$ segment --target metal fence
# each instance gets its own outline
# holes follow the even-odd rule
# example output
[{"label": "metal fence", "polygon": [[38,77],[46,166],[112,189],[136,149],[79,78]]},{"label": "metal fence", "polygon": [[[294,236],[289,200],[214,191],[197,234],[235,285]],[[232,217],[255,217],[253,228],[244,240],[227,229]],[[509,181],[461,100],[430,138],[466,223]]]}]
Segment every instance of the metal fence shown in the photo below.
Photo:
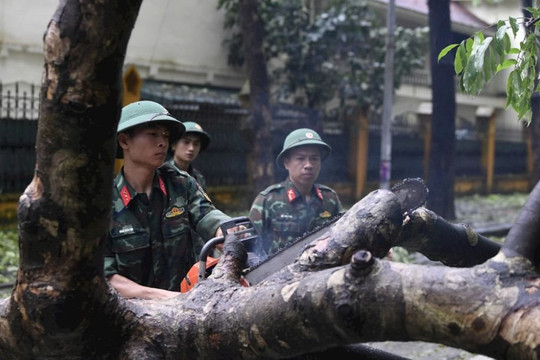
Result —
[{"label": "metal fence", "polygon": [[0,119],[12,119],[37,120],[39,113],[39,89],[36,85],[23,82],[4,84],[0,82]]},{"label": "metal fence", "polygon": [[[248,179],[246,165],[250,139],[246,139],[241,130],[241,120],[248,113],[234,96],[226,97],[226,101],[213,100],[206,90],[201,90],[201,96],[178,98],[178,94],[164,93],[155,88],[143,89],[143,98],[160,102],[182,121],[197,121],[212,137],[212,144],[196,161],[195,165],[205,176],[208,186],[245,185]],[[30,84],[15,83],[11,84],[0,84],[0,193],[22,192],[32,179],[35,165],[35,143],[39,103],[38,88]],[[292,106],[281,105],[273,108],[273,150],[274,158],[280,152],[285,136],[296,127],[309,127],[317,123],[323,125],[318,129],[326,142],[332,146],[333,152],[329,160],[325,162],[319,180],[324,183],[355,181],[348,170],[349,138],[346,128],[339,119],[321,119],[317,112]],[[393,130],[392,161],[392,178],[423,177],[424,153],[422,130],[418,123],[406,118],[398,118]],[[527,174],[527,151],[525,142],[497,140],[496,149],[495,175]],[[480,176],[482,172],[482,143],[476,136],[457,137],[456,150],[456,176]],[[374,122],[370,126],[367,176],[369,181],[376,181],[379,176],[380,152],[380,132]],[[276,181],[286,177],[286,171],[276,166]]]},{"label": "metal fence", "polygon": [[0,193],[21,192],[32,179],[35,162],[35,142],[37,130],[37,122],[39,111],[39,92],[36,85],[25,83],[18,83],[4,84],[0,83]]}]

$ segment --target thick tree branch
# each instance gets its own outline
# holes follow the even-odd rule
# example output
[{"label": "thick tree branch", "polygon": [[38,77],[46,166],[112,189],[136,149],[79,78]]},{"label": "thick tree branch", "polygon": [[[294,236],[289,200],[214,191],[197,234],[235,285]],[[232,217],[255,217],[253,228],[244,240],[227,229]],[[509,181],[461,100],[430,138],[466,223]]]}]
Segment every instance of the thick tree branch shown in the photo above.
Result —
[{"label": "thick tree branch", "polygon": [[435,213],[425,208],[419,208],[411,214],[409,218],[405,221],[400,237],[393,242],[393,246],[400,246],[412,251],[416,251],[421,253],[430,259],[435,261],[439,261],[448,266],[467,267],[479,264],[491,258],[497,254],[500,249],[501,245],[477,233],[467,225],[463,224],[454,224],[450,223]]},{"label": "thick tree branch", "polygon": [[540,182],[536,184],[525,204],[519,213],[511,229],[506,237],[503,249],[511,254],[518,256],[524,257],[533,262],[536,266],[540,265],[540,235]]}]

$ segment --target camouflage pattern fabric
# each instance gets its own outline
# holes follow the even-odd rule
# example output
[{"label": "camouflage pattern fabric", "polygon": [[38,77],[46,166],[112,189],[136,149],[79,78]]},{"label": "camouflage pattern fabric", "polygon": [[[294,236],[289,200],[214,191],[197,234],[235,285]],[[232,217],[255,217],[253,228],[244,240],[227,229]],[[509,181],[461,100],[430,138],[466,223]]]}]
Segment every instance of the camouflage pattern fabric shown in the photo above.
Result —
[{"label": "camouflage pattern fabric", "polygon": [[[207,190],[207,186],[206,181],[204,177],[200,171],[196,169],[190,164],[188,168],[187,173],[192,176],[203,189],[205,191]],[[171,158],[168,162],[169,164],[174,166],[177,167],[175,163],[173,158]]]},{"label": "camouflage pattern fabric", "polygon": [[314,185],[308,204],[305,199],[294,186],[291,181],[288,179],[281,183],[270,186],[258,195],[251,206],[249,216],[261,237],[264,250],[270,255],[283,246],[307,232],[323,224],[328,220],[344,211],[342,205],[336,192],[329,187],[319,184]]},{"label": "camouflage pattern fabric", "polygon": [[[200,171],[196,169],[190,164],[188,168],[187,173],[193,177],[206,193],[206,182],[203,175]],[[195,231],[192,231],[192,236],[196,260],[197,262],[199,259],[199,255],[205,242],[203,238],[198,235]],[[174,161],[174,159],[169,160],[170,165],[175,166],[173,167],[179,168]],[[179,171],[183,171],[180,168]]]},{"label": "camouflage pattern fabric", "polygon": [[[138,195],[127,183],[121,171],[116,177],[113,192],[113,203],[111,225],[104,262],[106,276],[120,274],[142,285],[176,291],[180,290],[180,283],[196,260],[191,233],[195,230],[202,238],[207,240],[213,237],[220,223],[231,218],[215,208],[202,189],[192,177],[174,167],[165,165],[157,170],[155,180],[164,198],[162,209],[158,214],[149,216],[148,224],[142,224],[137,208],[141,206],[137,200]],[[161,221],[156,221],[156,216]]]}]

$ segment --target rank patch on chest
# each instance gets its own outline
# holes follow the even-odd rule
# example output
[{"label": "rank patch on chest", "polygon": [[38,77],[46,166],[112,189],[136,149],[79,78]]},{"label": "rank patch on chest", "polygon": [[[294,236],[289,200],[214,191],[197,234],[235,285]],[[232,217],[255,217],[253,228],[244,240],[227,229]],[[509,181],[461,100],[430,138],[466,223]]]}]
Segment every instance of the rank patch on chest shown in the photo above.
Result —
[{"label": "rank patch on chest", "polygon": [[170,218],[182,215],[185,211],[185,209],[183,208],[173,207],[171,210],[166,213],[166,218]]},{"label": "rank patch on chest", "polygon": [[331,216],[331,213],[327,211],[325,211],[321,213],[318,215],[322,218],[327,218]]},{"label": "rank patch on chest", "polygon": [[132,226],[130,225],[126,225],[118,231],[120,235],[121,234],[129,234],[134,232],[134,230]]}]

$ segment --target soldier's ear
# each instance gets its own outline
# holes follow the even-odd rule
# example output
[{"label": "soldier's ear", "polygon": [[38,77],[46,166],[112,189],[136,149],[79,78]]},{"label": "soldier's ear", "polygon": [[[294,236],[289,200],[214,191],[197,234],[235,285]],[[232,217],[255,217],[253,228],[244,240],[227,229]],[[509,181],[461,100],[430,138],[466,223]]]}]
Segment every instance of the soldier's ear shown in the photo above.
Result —
[{"label": "soldier's ear", "polygon": [[117,141],[122,150],[126,150],[128,147],[127,141],[129,140],[129,135],[125,133],[119,133],[117,137]]},{"label": "soldier's ear", "polygon": [[289,159],[290,160],[288,155],[286,156],[284,156],[283,159],[283,166],[286,170],[290,170],[288,168]]}]

